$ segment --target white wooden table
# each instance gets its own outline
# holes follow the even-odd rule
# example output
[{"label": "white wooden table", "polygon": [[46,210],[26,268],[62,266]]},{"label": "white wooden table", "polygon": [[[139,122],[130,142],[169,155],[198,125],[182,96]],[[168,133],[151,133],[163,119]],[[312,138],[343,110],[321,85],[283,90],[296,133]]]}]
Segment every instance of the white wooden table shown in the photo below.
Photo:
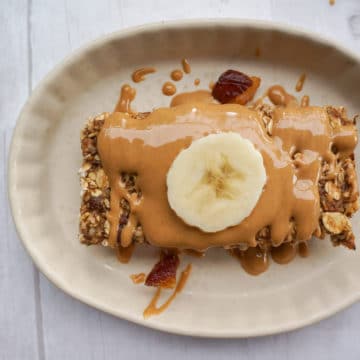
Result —
[{"label": "white wooden table", "polygon": [[81,45],[103,34],[126,27],[150,22],[186,18],[213,17],[232,17],[262,19],[280,21],[303,27],[323,34],[360,52],[360,0],[337,0],[333,7],[325,0],[98,0],[0,0],[0,200],[0,360],[32,359],[57,359],[61,360],[84,359],[172,359],[302,359],[360,359],[360,303],[339,314],[318,324],[295,332],[255,339],[233,340],[215,340],[190,338],[166,334],[138,326],[102,313],[74,300],[56,288],[42,275],[38,272],[25,252],[16,235],[7,203],[6,182],[6,166],[7,150],[18,113],[32,89],[51,68],[72,51]]}]

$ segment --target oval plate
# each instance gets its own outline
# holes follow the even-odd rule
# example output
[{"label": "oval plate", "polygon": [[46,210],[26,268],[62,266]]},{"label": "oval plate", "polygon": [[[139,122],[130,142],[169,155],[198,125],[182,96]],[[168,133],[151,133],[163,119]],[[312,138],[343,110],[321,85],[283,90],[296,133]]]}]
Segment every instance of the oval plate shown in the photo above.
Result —
[{"label": "oval plate", "polygon": [[[305,259],[298,258],[287,266],[272,264],[269,271],[258,277],[249,276],[242,270],[237,262],[220,249],[212,249],[204,259],[184,256],[182,264],[193,263],[193,272],[184,290],[167,311],[160,316],[144,320],[142,314],[155,289],[134,285],[129,278],[130,274],[149,270],[157,259],[156,250],[144,246],[137,249],[131,263],[125,266],[118,262],[113,252],[101,247],[87,247],[79,244],[77,237],[79,203],[79,181],[77,172],[81,162],[79,134],[88,116],[113,109],[121,84],[131,81],[130,74],[137,67],[154,66],[159,70],[137,86],[137,97],[133,107],[139,111],[147,111],[156,106],[169,105],[169,99],[161,94],[162,83],[169,78],[170,71],[180,66],[180,60],[184,57],[189,58],[193,72],[176,85],[180,91],[194,89],[194,78],[201,78],[200,88],[208,88],[208,84],[226,69],[235,68],[249,74],[260,76],[263,80],[259,95],[271,84],[280,83],[292,92],[301,73],[308,74],[302,94],[310,95],[312,104],[345,105],[351,115],[355,113],[360,102],[360,59],[346,50],[314,35],[273,23],[226,20],[199,20],[152,25],[119,32],[102,38],[76,52],[58,66],[44,79],[31,96],[20,115],[13,138],[10,155],[9,190],[14,220],[23,243],[39,269],[62,290],[85,303],[112,314],[143,325],[170,332],[190,335],[214,337],[244,337],[276,333],[300,327],[322,319],[351,304],[360,297],[360,255],[342,248],[333,248],[329,241],[312,241],[311,256]],[[355,235],[359,233],[359,217],[353,219]],[[255,57],[258,47],[262,56]]]}]

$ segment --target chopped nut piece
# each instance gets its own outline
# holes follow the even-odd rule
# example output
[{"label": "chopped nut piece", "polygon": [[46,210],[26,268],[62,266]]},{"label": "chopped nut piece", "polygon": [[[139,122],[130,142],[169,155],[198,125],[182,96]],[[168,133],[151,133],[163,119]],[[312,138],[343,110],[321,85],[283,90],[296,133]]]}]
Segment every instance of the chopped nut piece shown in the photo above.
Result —
[{"label": "chopped nut piece", "polygon": [[271,137],[272,133],[273,125],[273,120],[271,119],[267,124],[266,128],[268,135],[270,135]]},{"label": "chopped nut piece", "polygon": [[330,234],[334,234],[336,235],[341,233],[350,231],[351,229],[351,225],[349,219],[343,214],[339,212],[326,212],[322,214],[322,222],[325,228]]},{"label": "chopped nut piece", "polygon": [[[325,190],[329,195],[330,196],[335,200],[339,200],[341,198],[341,194],[340,190],[333,182],[329,181],[325,183]],[[345,194],[344,192],[344,197],[346,197]]]}]

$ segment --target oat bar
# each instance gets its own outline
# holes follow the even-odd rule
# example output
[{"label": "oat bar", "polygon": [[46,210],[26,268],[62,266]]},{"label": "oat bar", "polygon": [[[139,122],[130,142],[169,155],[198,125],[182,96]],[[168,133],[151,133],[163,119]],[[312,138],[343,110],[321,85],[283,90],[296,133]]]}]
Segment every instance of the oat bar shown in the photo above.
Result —
[{"label": "oat bar", "polygon": [[[88,245],[97,244],[108,245],[108,241],[110,226],[107,220],[107,213],[110,207],[110,191],[108,179],[102,167],[97,148],[97,137],[109,113],[104,113],[89,119],[81,134],[81,143],[83,162],[80,170],[81,192],[80,227],[80,241]],[[355,168],[354,156],[353,154],[345,158],[337,157],[335,162],[330,164],[325,161],[322,161],[318,185],[321,211],[318,228],[313,235],[319,238],[324,238],[328,233],[334,245],[343,245],[351,249],[355,249],[354,236],[350,221],[351,216],[358,208],[358,193],[357,180]],[[330,126],[343,126],[354,121],[348,119],[343,108],[326,107]],[[272,136],[272,110],[270,106],[262,105],[257,109],[261,115],[268,134]],[[271,245],[271,230],[268,226],[259,231],[256,237],[259,246],[266,249]],[[127,201],[122,198],[121,203],[122,212],[119,222],[118,234],[126,224],[131,210]],[[137,174],[121,174],[121,178],[130,194],[137,191],[135,184]],[[140,243],[146,242],[146,237],[142,230],[141,223],[133,231],[133,241]],[[289,231],[283,242],[296,242],[296,225],[292,222]],[[139,119],[146,117],[148,113],[140,113],[131,115]],[[239,243],[240,250],[245,250],[248,245]],[[336,149],[333,150],[336,155]]]}]

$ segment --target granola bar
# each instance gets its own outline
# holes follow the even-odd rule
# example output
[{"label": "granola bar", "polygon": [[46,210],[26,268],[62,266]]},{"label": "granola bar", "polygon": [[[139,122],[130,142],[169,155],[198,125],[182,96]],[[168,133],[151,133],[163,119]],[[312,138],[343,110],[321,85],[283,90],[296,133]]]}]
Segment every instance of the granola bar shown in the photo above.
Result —
[{"label": "granola bar", "polygon": [[[80,229],[80,241],[88,245],[97,244],[108,245],[108,241],[110,226],[107,220],[107,213],[110,208],[110,191],[108,179],[102,167],[97,148],[97,137],[109,113],[103,113],[93,118],[90,118],[81,134],[81,143],[83,162],[80,171],[81,190]],[[351,249],[355,249],[354,235],[351,227],[350,218],[358,208],[358,188],[355,167],[354,154],[344,158],[337,155],[335,163],[328,163],[322,160],[320,176],[318,184],[321,210],[318,229],[312,234],[319,238],[324,238],[326,234],[330,235],[331,240],[334,245],[343,245]],[[336,108],[328,106],[327,110],[328,118],[331,126],[341,126],[354,122],[348,119],[343,108]],[[271,136],[273,123],[271,106],[262,105],[257,109],[261,115],[268,134]],[[258,232],[256,239],[259,246],[266,249],[271,245],[271,230],[268,226]],[[136,185],[136,174],[121,174],[122,180],[129,193],[138,192]],[[121,199],[122,212],[119,222],[118,234],[126,224],[131,210],[126,199]],[[133,241],[140,243],[147,242],[140,223],[133,232]],[[283,242],[296,242],[296,225],[292,222],[287,236]],[[145,112],[131,115],[140,119],[147,115]],[[243,250],[247,249],[247,244],[238,244],[239,248]],[[336,155],[336,149],[332,150]]]}]

